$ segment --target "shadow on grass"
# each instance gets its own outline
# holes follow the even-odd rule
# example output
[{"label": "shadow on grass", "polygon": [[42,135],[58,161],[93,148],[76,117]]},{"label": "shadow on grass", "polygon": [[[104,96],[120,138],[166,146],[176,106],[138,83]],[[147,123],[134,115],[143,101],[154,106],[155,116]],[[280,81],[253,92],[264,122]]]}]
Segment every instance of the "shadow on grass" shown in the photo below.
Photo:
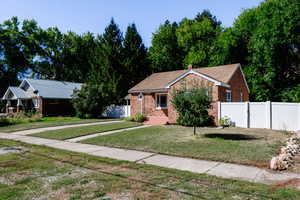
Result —
[{"label": "shadow on grass", "polygon": [[218,138],[226,140],[257,140],[261,138],[259,138],[254,136],[241,134],[229,134],[213,133],[208,133],[210,134],[205,134],[202,136],[209,138]]}]

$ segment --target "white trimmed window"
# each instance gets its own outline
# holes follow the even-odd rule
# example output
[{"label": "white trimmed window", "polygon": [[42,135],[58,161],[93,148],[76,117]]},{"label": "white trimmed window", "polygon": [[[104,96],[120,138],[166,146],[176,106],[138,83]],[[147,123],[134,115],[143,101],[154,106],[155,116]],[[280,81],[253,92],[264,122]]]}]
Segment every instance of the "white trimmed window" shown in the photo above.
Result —
[{"label": "white trimmed window", "polygon": [[143,97],[143,94],[141,92],[138,96],[138,100],[141,101],[142,101]]},{"label": "white trimmed window", "polygon": [[38,99],[32,99],[32,102],[35,108],[38,108],[39,107],[39,103]]},{"label": "white trimmed window", "polygon": [[162,109],[167,108],[167,94],[156,94],[156,108],[158,109]]},{"label": "white trimmed window", "polygon": [[232,100],[232,94],[231,90],[226,90],[226,100],[227,102],[231,102]]}]

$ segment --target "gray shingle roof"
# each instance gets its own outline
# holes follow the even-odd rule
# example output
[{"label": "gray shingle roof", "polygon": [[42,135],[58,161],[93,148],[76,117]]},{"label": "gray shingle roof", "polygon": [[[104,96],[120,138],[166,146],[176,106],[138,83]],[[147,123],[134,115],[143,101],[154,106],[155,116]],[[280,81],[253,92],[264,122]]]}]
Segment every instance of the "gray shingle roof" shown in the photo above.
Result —
[{"label": "gray shingle roof", "polygon": [[73,93],[74,89],[81,89],[82,85],[81,83],[66,82],[64,81],[47,80],[29,79],[25,79],[30,85],[33,88],[38,91],[38,95],[42,97],[43,98],[53,98],[68,99],[72,98],[71,96]]},{"label": "gray shingle roof", "polygon": [[13,93],[17,100],[19,98],[22,99],[26,99],[30,98],[25,92],[25,91],[18,87],[9,87],[8,90],[9,90]]}]

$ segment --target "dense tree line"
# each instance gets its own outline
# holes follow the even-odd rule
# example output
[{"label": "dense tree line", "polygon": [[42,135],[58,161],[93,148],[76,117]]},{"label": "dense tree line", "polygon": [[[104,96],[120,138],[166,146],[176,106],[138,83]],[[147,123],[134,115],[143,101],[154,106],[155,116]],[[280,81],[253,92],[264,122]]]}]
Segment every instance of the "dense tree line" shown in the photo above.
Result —
[{"label": "dense tree line", "polygon": [[241,14],[235,21],[232,27],[227,28],[221,27],[221,22],[208,11],[204,11],[200,13],[193,19],[184,19],[178,24],[165,21],[153,35],[152,45],[149,50],[149,57],[154,71],[165,71],[164,65],[169,70],[173,70],[185,68],[189,63],[199,67],[221,65],[235,63],[241,63],[247,79],[250,89],[250,97],[251,101],[285,101],[300,102],[300,4],[298,0],[265,0],[258,7],[244,10]]},{"label": "dense tree line", "polygon": [[108,101],[118,103],[127,94],[127,90],[151,73],[165,71],[183,69],[189,64],[199,67],[211,66],[234,63],[241,63],[251,91],[251,101],[300,101],[300,5],[298,0],[265,0],[258,7],[244,10],[231,27],[226,28],[222,26],[220,21],[207,10],[200,12],[192,19],[185,18],[178,22],[165,21],[153,34],[152,41],[149,51],[144,45],[135,25],[130,23],[124,35],[116,23],[112,19],[101,36],[90,33],[79,35],[73,32],[63,33],[57,28],[41,29],[34,20],[25,20],[21,22],[15,17],[0,24],[0,94],[2,95],[8,85],[16,85],[21,78],[27,76],[50,79],[81,82],[94,86],[90,90],[109,92]]},{"label": "dense tree line", "polygon": [[21,78],[28,76],[38,78],[67,81],[89,83],[89,85],[104,85],[102,87],[109,88],[111,100],[117,103],[127,94],[128,89],[144,78],[150,73],[149,66],[147,59],[147,49],[144,45],[142,39],[137,30],[134,23],[128,26],[124,37],[117,24],[112,19],[102,35],[95,35],[89,32],[82,35],[79,35],[73,32],[63,33],[57,28],[52,27],[45,30],[39,27],[34,20],[25,20],[21,22],[15,17],[0,24],[0,79],[1,89],[0,93],[2,96],[8,85],[17,85]]}]

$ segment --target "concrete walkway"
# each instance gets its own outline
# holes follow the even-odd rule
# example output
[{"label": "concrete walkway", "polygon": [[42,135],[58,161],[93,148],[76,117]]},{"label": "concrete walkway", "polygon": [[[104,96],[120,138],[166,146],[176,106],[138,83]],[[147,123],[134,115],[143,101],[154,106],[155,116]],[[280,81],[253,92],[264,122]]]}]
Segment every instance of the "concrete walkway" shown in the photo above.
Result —
[{"label": "concrete walkway", "polygon": [[82,124],[78,124],[68,125],[58,126],[48,127],[32,129],[20,131],[14,132],[9,134],[23,135],[27,135],[42,132],[44,131],[55,130],[67,128],[79,127],[88,126],[104,124],[108,124],[112,123],[123,122],[122,120],[117,120],[113,121],[108,121],[94,122]]},{"label": "concrete walkway", "polygon": [[93,134],[79,137],[68,139],[64,141],[73,142],[78,142],[86,139],[93,138],[99,136],[107,135],[115,133],[127,131],[132,130],[143,128],[149,127],[152,125],[142,125],[144,126],[139,126],[135,127],[122,129],[111,131],[109,131],[98,133]]},{"label": "concrete walkway", "polygon": [[[146,152],[107,147],[87,144],[74,143],[66,141],[61,141],[34,137],[21,135],[0,133],[0,138],[5,139],[9,139],[26,143],[46,146],[75,152],[85,153],[91,155],[111,158],[114,159],[125,160],[144,164],[148,164],[181,170],[184,170],[196,173],[204,173],[224,178],[240,179],[243,180],[267,184],[274,184],[283,182],[295,178],[300,178],[300,174],[285,172],[275,172],[255,167],[233,164],[185,158],[163,155]],[[298,185],[298,189],[300,189],[300,185]]]}]

